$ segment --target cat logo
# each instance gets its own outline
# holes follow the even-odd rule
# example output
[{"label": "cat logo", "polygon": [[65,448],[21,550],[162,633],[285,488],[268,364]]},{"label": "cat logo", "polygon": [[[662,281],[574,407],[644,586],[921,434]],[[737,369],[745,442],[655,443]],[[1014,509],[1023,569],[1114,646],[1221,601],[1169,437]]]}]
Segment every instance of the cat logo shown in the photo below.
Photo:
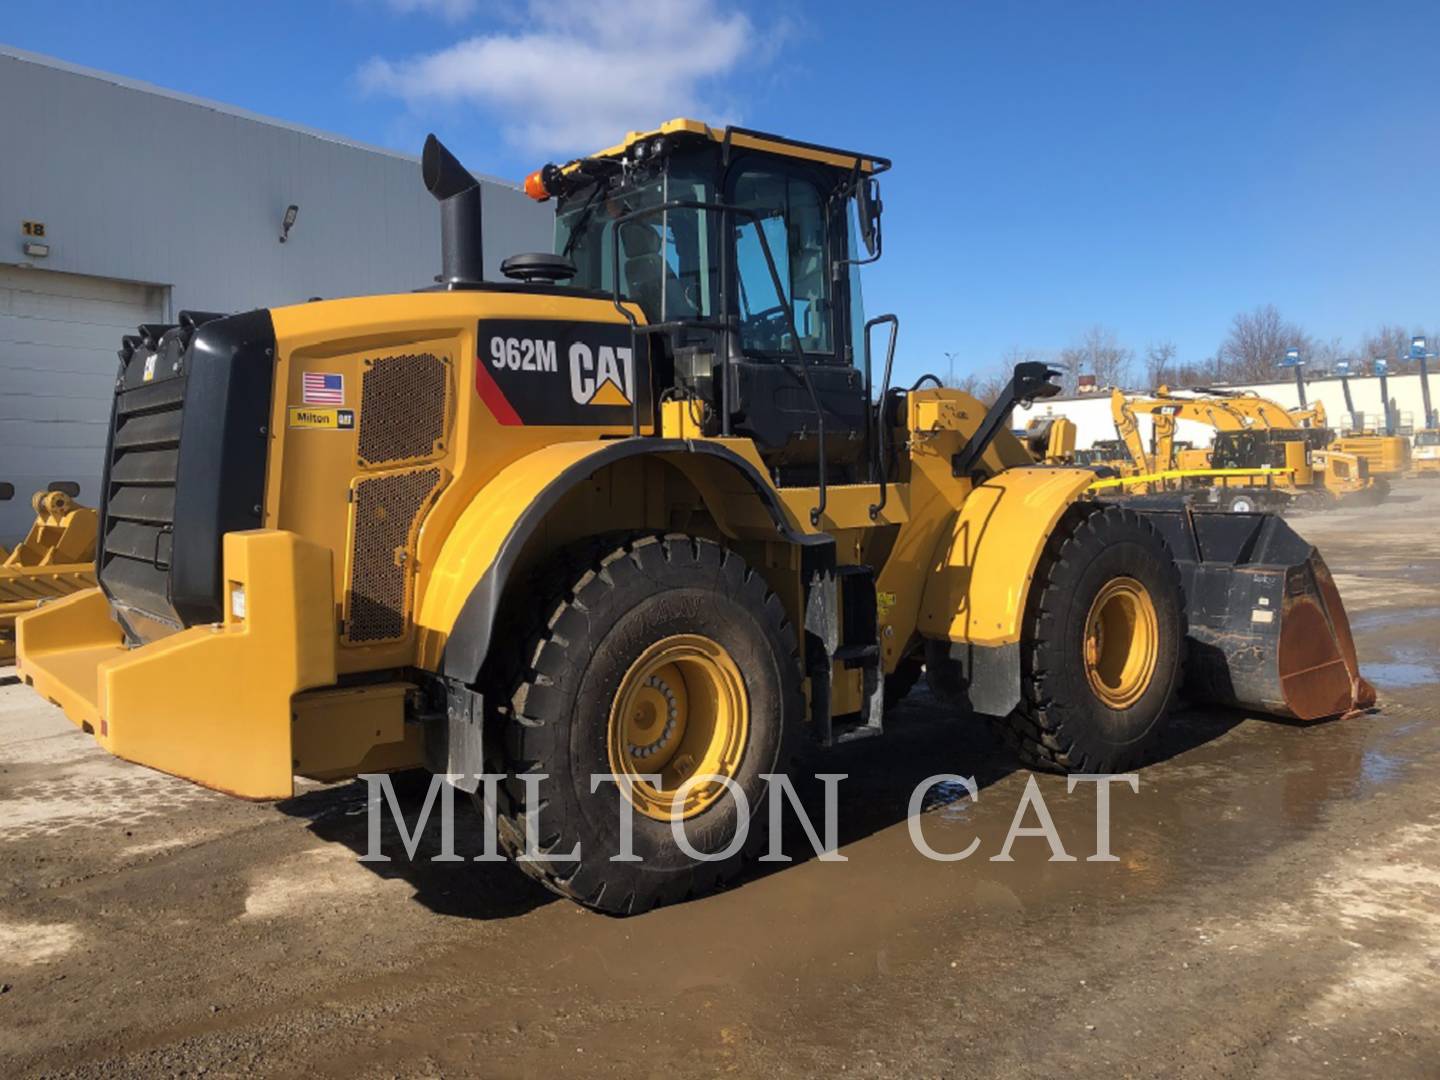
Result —
[{"label": "cat logo", "polygon": [[601,345],[596,349],[582,341],[576,341],[569,347],[570,383],[572,398],[578,405],[615,406],[630,406],[633,371],[632,350],[627,347]]}]

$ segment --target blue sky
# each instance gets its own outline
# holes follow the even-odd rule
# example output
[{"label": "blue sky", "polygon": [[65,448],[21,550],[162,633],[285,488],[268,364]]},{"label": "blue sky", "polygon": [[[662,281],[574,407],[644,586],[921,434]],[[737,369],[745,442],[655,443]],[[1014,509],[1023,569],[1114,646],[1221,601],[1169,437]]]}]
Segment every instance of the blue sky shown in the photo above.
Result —
[{"label": "blue sky", "polygon": [[958,352],[958,371],[992,369],[1009,349],[1058,350],[1098,323],[1140,352],[1150,340],[1174,339],[1182,361],[1210,355],[1236,312],[1270,302],[1320,340],[1353,340],[1382,322],[1440,325],[1440,3],[861,3],[800,0],[745,4],[722,0],[322,0],[236,4],[7,0],[0,41],[413,153],[432,127],[476,170],[517,180],[543,161],[594,148],[672,114],[735,122],[893,157],[896,169],[885,178],[886,256],[866,277],[867,308],[901,315],[901,374],[945,369],[944,352]]}]

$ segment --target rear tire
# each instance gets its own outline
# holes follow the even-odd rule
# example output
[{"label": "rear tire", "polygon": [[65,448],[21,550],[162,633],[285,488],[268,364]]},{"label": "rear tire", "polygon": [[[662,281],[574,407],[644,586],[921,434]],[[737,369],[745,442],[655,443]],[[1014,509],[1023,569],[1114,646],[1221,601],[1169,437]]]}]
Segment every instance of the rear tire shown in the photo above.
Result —
[{"label": "rear tire", "polygon": [[1146,760],[1176,687],[1185,626],[1179,573],[1167,546],[1152,526],[1130,510],[1112,505],[1103,509],[1074,511],[1058,526],[1036,571],[1027,607],[1021,654],[1021,705],[1008,717],[995,723],[1000,735],[1029,767],[1050,771],[1100,773],[1124,771]]},{"label": "rear tire", "polygon": [[[523,871],[560,895],[611,914],[630,914],[709,892],[737,873],[765,842],[766,773],[787,773],[799,751],[803,711],[796,637],[778,598],[739,556],[708,540],[671,535],[638,537],[603,554],[544,605],[547,622],[521,646],[522,663],[511,665],[513,685],[490,692],[509,703],[508,715],[495,718],[501,730],[496,765],[507,777],[500,785],[498,833],[502,845]],[[591,792],[591,775],[634,771],[681,775],[687,759],[722,762],[713,771],[732,780],[745,794],[748,814],[742,821],[737,801],[728,791],[678,807],[664,789],[637,781],[629,797],[608,779]],[[560,862],[524,860],[526,791],[520,775],[541,772],[538,848],[543,852],[567,853],[579,843],[579,858]],[[713,861],[694,859],[676,844],[669,818],[680,812],[691,846],[708,855],[725,851],[743,827],[747,838],[733,853]],[[633,809],[633,850],[641,862],[620,862],[620,800],[628,797]]]}]

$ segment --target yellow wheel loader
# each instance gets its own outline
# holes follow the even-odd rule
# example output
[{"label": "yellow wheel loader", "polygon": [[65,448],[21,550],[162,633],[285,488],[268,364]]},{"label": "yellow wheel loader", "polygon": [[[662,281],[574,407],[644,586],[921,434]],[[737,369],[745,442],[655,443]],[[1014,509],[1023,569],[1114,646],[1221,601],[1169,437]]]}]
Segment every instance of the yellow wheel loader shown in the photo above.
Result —
[{"label": "yellow wheel loader", "polygon": [[[503,283],[481,280],[480,186],[432,136],[421,174],[442,208],[442,275],[417,293],[318,302],[227,316],[193,313],[125,340],[110,437],[96,588],[21,618],[19,674],[115,755],[253,799],[288,797],[294,775],[329,780],[423,764],[473,793],[498,774],[499,839],[518,854],[528,833],[547,859],[516,860],[553,890],[604,911],[627,913],[713,888],[758,851],[765,776],[794,770],[807,749],[882,735],[887,692],[912,683],[920,665],[960,722],[990,716],[1030,765],[1097,773],[1142,763],[1173,701],[1189,636],[1187,694],[1305,718],[1339,715],[1370,702],[1339,599],[1319,556],[1276,517],[1131,510],[1088,498],[1091,470],[1036,465],[1007,427],[1013,405],[1055,392],[1046,366],[1022,363],[993,407],[956,390],[891,384],[898,319],[863,314],[859,270],[881,254],[880,156],[678,119],[591,156],[536,172],[525,187],[557,209],[554,252],[507,257]],[[634,818],[634,861],[614,861],[621,811]],[[878,329],[887,328],[884,365],[870,363]],[[708,860],[696,861],[676,843],[677,827]]]},{"label": "yellow wheel loader", "polygon": [[[93,509],[77,505],[66,491],[51,490],[37,493],[31,498],[36,517],[23,540],[0,560],[0,663],[7,663],[15,657],[15,624],[18,616],[44,603],[96,585],[94,565],[98,517]],[[0,491],[7,498],[13,495],[13,487],[6,483]]]}]

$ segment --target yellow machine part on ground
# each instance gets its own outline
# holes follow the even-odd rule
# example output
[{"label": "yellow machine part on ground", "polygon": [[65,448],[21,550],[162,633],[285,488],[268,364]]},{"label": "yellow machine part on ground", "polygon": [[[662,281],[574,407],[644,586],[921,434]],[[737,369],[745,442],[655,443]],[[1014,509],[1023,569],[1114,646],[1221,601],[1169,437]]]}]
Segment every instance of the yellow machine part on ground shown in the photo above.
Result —
[{"label": "yellow machine part on ground", "polygon": [[94,568],[97,515],[95,510],[78,505],[64,492],[39,492],[31,500],[37,516],[25,538],[0,563],[0,663],[10,662],[15,657],[15,622],[17,617],[48,601],[61,598],[96,585]]}]

